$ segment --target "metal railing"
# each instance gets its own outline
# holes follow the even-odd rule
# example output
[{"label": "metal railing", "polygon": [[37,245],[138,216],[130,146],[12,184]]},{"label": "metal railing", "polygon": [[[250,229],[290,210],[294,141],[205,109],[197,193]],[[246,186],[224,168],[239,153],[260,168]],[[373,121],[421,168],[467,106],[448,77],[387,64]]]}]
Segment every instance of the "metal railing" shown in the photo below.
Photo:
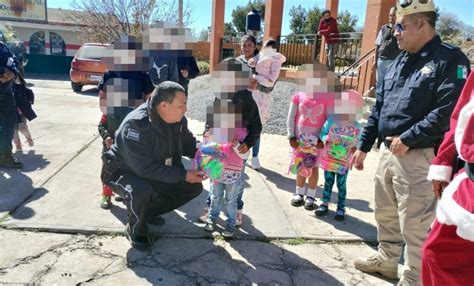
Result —
[{"label": "metal railing", "polygon": [[[278,36],[277,42],[279,43],[279,52],[286,56],[287,60],[284,66],[296,66],[307,63],[311,63],[317,60],[320,61],[322,37],[317,34],[298,34],[294,35]],[[339,70],[343,69],[356,61],[360,55],[362,40],[362,33],[339,33],[338,42],[335,55],[335,63]],[[324,48],[323,53],[325,59],[326,50]]]},{"label": "metal railing", "polygon": [[[350,66],[343,72],[338,75],[343,86],[343,89],[352,89],[361,90],[369,84],[367,84],[371,79],[367,77],[369,70],[373,67],[369,64],[373,62],[375,55],[375,48],[374,48],[361,57]],[[364,74],[364,80],[365,81],[361,82],[361,75]],[[362,94],[366,91],[362,90]]]}]

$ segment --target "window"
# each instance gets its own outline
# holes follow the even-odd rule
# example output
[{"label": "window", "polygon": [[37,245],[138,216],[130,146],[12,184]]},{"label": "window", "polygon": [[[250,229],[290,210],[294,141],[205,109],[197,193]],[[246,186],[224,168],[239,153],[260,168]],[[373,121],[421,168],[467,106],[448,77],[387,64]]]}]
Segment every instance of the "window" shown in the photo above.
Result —
[{"label": "window", "polygon": [[29,45],[30,49],[30,54],[44,54],[46,53],[45,48],[45,35],[44,31],[40,31],[35,33],[30,37]]},{"label": "window", "polygon": [[53,32],[50,32],[50,40],[51,46],[50,44],[51,50],[51,55],[56,55],[65,56],[66,54],[66,46],[65,42],[62,37],[58,34]]}]

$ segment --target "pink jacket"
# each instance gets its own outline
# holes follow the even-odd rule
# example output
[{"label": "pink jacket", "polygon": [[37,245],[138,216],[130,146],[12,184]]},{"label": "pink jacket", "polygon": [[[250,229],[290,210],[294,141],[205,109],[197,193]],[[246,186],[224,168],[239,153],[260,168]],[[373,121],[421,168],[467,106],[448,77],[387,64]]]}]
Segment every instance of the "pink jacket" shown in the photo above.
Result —
[{"label": "pink jacket", "polygon": [[279,77],[280,71],[282,64],[286,61],[286,57],[279,53],[275,50],[270,48],[265,48],[256,56],[254,58],[254,62],[251,66],[255,66],[257,74],[253,77],[262,85],[268,87],[273,87],[276,81]]}]

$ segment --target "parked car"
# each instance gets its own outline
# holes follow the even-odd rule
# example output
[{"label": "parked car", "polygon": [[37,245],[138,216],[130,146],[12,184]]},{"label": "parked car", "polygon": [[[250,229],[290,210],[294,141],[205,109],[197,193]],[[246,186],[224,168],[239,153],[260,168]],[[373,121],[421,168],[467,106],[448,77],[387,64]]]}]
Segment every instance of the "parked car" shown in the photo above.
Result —
[{"label": "parked car", "polygon": [[106,69],[106,65],[101,60],[105,54],[107,45],[106,44],[88,43],[84,43],[77,52],[71,63],[70,76],[72,89],[76,92],[81,91],[84,85],[97,85],[101,80]]}]

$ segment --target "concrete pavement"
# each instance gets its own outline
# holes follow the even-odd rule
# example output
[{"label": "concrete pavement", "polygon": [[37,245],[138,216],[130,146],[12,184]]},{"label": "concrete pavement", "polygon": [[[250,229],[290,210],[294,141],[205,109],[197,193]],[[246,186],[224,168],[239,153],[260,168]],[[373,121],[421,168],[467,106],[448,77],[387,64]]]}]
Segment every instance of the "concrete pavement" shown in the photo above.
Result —
[{"label": "concrete pavement", "polygon": [[[119,202],[109,212],[99,208],[101,186],[99,181],[101,143],[96,131],[100,114],[95,88],[77,94],[71,91],[69,82],[59,81],[31,80],[37,98],[35,108],[40,117],[29,124],[37,146],[32,148],[24,147],[24,153],[16,155],[26,163],[23,172],[0,169],[0,210],[3,214],[0,233],[2,248],[8,250],[0,255],[0,283],[14,282],[18,283],[73,284],[84,282],[95,284],[113,284],[117,281],[128,281],[137,284],[183,285],[208,284],[335,285],[382,285],[387,282],[375,277],[365,275],[353,269],[350,263],[353,256],[372,251],[371,247],[361,242],[375,242],[376,236],[373,214],[373,177],[377,160],[377,153],[369,153],[366,172],[353,171],[349,176],[346,220],[342,223],[334,220],[334,203],[328,216],[320,218],[302,208],[294,208],[289,204],[295,186],[294,177],[286,175],[289,161],[287,140],[281,136],[263,134],[260,157],[263,168],[260,173],[248,168],[244,201],[244,224],[235,235],[237,239],[227,242],[221,241],[217,233],[211,234],[204,231],[197,219],[205,203],[206,190],[201,196],[174,212],[165,215],[166,224],[151,230],[160,238],[153,249],[145,257],[130,259],[129,253],[133,252],[122,235],[126,218],[126,208]],[[203,130],[201,122],[190,120],[190,128],[198,135]],[[267,248],[268,262],[257,254]],[[77,264],[81,259],[87,266]],[[333,204],[338,197],[334,193]]]}]

